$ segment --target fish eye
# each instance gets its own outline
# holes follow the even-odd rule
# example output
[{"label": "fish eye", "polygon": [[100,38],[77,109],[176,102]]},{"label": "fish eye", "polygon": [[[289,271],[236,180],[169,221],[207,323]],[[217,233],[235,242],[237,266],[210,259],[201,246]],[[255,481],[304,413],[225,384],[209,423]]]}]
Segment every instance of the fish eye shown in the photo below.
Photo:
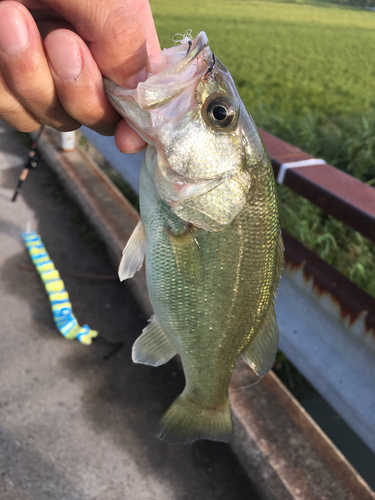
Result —
[{"label": "fish eye", "polygon": [[230,101],[226,97],[222,96],[212,98],[211,95],[206,101],[203,106],[202,111],[204,117],[210,126],[211,124],[216,128],[225,128],[232,124],[234,120],[236,115],[236,111],[234,107]]},{"label": "fish eye", "polygon": [[222,121],[226,119],[228,115],[225,107],[221,105],[217,105],[212,109],[212,113],[215,119],[219,121]]}]

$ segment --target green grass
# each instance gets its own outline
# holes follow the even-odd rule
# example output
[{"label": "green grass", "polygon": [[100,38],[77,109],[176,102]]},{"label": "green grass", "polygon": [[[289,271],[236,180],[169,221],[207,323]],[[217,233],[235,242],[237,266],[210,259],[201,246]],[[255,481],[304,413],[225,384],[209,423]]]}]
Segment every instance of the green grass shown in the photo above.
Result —
[{"label": "green grass", "polygon": [[195,0],[179,3],[168,0],[152,0],[151,4],[162,46],[170,46],[173,34],[191,28],[195,34],[203,29],[210,39],[210,47],[227,66],[236,82],[243,100],[252,114],[261,106],[275,113],[290,113],[299,114],[311,111],[347,111],[362,112],[370,106],[374,95],[375,55],[373,49],[375,42],[375,13],[329,4],[312,5],[251,1],[207,1],[200,3]]},{"label": "green grass", "polygon": [[[170,47],[173,34],[192,28],[194,35],[203,30],[209,37],[210,47],[231,72],[245,105],[259,126],[370,184],[375,186],[375,50],[375,13],[348,6],[344,6],[317,0],[296,0],[288,3],[250,0],[205,1],[200,3],[196,0],[180,3],[169,0],[150,0],[162,47]],[[331,218],[304,199],[281,186],[279,193],[281,221],[284,227],[307,246],[375,297],[375,245],[341,223]]]},{"label": "green grass", "polygon": [[374,244],[360,234],[334,218],[328,215],[305,199],[297,195],[284,187],[280,187],[279,191],[280,209],[280,216],[282,227],[316,253],[322,258],[359,286],[375,297],[375,257]]}]

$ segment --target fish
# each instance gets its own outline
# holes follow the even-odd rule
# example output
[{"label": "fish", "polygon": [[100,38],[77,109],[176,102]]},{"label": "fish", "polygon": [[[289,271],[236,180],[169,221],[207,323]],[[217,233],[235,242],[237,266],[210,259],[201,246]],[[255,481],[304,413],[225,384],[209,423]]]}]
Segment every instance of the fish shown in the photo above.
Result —
[{"label": "fish", "polygon": [[124,249],[119,271],[120,280],[130,279],[142,265],[145,257],[148,293],[155,313],[133,345],[132,358],[134,362],[159,367],[179,353],[185,377],[185,388],[162,417],[157,427],[157,436],[167,442],[188,444],[200,438],[225,442],[231,439],[233,426],[228,388],[236,360],[240,355],[260,378],[272,368],[277,350],[278,336],[274,304],[283,262],[283,245],[280,229],[274,176],[269,158],[255,125],[241,100],[229,71],[209,48],[207,35],[202,31],[193,40],[186,36],[180,44],[164,50],[150,60],[151,68],[147,79],[134,89],[126,89],[107,79],[103,79],[105,91],[111,103],[148,144],[140,174],[140,220]]}]

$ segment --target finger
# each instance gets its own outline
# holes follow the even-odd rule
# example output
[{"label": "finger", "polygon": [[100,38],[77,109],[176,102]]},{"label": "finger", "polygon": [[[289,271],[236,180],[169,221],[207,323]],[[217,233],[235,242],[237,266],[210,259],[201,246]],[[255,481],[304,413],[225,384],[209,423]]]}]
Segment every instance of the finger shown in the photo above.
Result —
[{"label": "finger", "polygon": [[160,45],[150,5],[148,0],[128,0],[129,5],[136,11],[146,31],[147,49],[148,55],[152,55],[161,51]]},{"label": "finger", "polygon": [[[134,88],[138,82],[146,79],[147,74],[148,58],[147,53],[155,53],[161,51],[150,7],[147,0],[135,0],[130,6],[125,4],[122,0],[113,0],[104,4],[98,9],[100,3],[96,0],[92,0],[89,5],[91,12],[85,11],[84,17],[80,11],[80,4],[70,0],[46,0],[46,2],[75,27],[78,34],[85,40],[89,42],[89,47],[101,73],[121,85]],[[135,152],[145,148],[145,142],[122,120],[117,127],[115,135],[116,142],[119,149],[125,152]],[[64,97],[59,93],[61,100],[65,102]],[[67,104],[64,104],[67,110]]]},{"label": "finger", "polygon": [[59,102],[56,94],[53,80],[44,52],[39,32],[30,14],[21,4],[11,1],[0,2],[0,64],[2,72],[12,93],[29,112],[36,117],[38,121],[52,126],[60,130],[71,130],[79,127],[79,123],[68,115]]},{"label": "finger", "polygon": [[121,152],[131,154],[136,153],[142,151],[146,146],[146,142],[122,119],[118,124],[116,129],[115,136],[115,142],[116,146]]},{"label": "finger", "polygon": [[41,124],[33,114],[22,105],[12,92],[2,72],[0,70],[0,115],[2,121],[22,132],[30,132],[39,128]]},{"label": "finger", "polygon": [[[105,2],[98,0],[90,0],[90,2],[78,2],[74,0],[45,0],[44,4],[52,8],[61,16],[72,24],[81,38],[87,42],[90,50],[102,74],[119,84],[124,85],[129,78],[137,74],[143,74],[145,79],[148,64],[146,30],[150,31],[150,37],[152,32],[152,20],[151,11],[145,7],[141,10],[140,15],[127,3],[122,0],[109,0]],[[141,6],[148,5],[146,0],[139,0]]]},{"label": "finger", "polygon": [[102,76],[88,48],[79,36],[68,30],[56,30],[49,34],[45,41],[45,48],[59,101],[69,115],[79,122],[104,135],[113,135],[119,116],[107,99],[103,89]]}]

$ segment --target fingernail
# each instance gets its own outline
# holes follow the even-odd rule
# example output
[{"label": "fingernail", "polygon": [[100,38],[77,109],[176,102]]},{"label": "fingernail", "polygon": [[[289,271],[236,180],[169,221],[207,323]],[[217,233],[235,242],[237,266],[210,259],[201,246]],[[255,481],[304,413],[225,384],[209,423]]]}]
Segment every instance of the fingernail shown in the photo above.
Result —
[{"label": "fingernail", "polygon": [[128,89],[134,89],[137,87],[138,83],[143,82],[147,79],[147,73],[146,68],[144,68],[136,74],[126,80],[124,84],[124,87]]},{"label": "fingernail", "polygon": [[61,80],[69,82],[76,80],[81,75],[82,69],[82,56],[78,45],[73,37],[67,33],[60,32],[60,33],[57,32],[47,37],[45,44],[48,56],[53,69],[56,74]]},{"label": "fingernail", "polygon": [[29,36],[29,31],[24,18],[20,11],[16,9],[11,10],[7,7],[3,8],[0,8],[0,47],[5,54],[10,55],[14,55],[24,49],[28,42]]}]

